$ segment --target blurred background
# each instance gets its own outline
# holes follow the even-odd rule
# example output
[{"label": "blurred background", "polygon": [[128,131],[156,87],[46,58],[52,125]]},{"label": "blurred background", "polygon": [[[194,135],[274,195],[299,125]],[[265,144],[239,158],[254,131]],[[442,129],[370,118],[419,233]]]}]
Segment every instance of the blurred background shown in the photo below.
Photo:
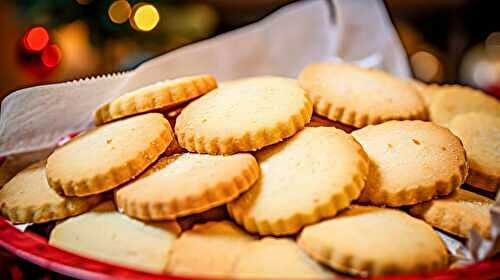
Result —
[{"label": "blurred background", "polygon": [[[216,0],[182,1],[168,0],[158,1],[124,0],[1,0],[0,5],[0,92],[0,100],[14,90],[33,85],[62,81],[132,69],[143,61],[187,44],[231,30],[260,19],[280,7],[294,1],[290,0]],[[461,83],[479,88],[500,97],[500,19],[495,1],[461,0],[385,0],[386,5],[406,50],[415,77],[425,82],[440,83]]]}]

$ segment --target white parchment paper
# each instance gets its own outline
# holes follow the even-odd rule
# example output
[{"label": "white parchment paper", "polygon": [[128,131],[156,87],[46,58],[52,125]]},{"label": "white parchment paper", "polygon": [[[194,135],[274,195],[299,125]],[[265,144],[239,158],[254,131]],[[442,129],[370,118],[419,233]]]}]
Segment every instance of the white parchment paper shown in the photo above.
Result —
[{"label": "white parchment paper", "polygon": [[[8,169],[9,174],[13,174],[31,162],[47,156],[61,138],[70,133],[84,130],[92,126],[93,112],[100,105],[126,92],[161,80],[183,76],[206,73],[212,74],[220,81],[259,75],[275,75],[296,78],[298,74],[307,64],[325,61],[344,61],[367,67],[381,68],[401,77],[411,77],[407,58],[381,0],[314,0],[295,3],[287,6],[258,22],[213,38],[187,46],[155,58],[128,72],[70,82],[26,88],[10,94],[2,103],[0,115],[0,156],[8,156],[7,161],[1,168]],[[500,223],[500,205],[498,201],[492,211],[492,232],[495,242],[482,239],[477,233],[473,232],[467,246],[448,235],[440,233],[452,254],[459,260],[467,262],[480,260],[492,254],[498,246]],[[20,225],[19,229],[24,230],[26,226]]]}]

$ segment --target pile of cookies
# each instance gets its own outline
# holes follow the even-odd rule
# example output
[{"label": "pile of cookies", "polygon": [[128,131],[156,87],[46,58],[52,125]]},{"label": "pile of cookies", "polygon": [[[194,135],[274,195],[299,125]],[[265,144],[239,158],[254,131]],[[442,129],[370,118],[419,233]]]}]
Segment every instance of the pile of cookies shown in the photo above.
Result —
[{"label": "pile of cookies", "polygon": [[495,193],[500,185],[500,103],[493,98],[467,87],[427,85],[399,79],[379,70],[370,70],[343,64],[314,64],[306,67],[296,80],[272,76],[247,78],[218,84],[212,75],[202,75],[164,81],[126,94],[98,108],[95,114],[95,127],[55,150],[46,160],[33,164],[12,178],[0,191],[0,212],[14,223],[41,223],[60,220],[50,234],[50,244],[84,256],[152,272],[189,276],[244,278],[326,278],[339,273],[362,276],[415,273],[446,269],[451,261],[446,247],[433,228],[467,239],[472,228],[486,238],[491,238],[489,210],[494,200],[461,188],[464,183]]}]

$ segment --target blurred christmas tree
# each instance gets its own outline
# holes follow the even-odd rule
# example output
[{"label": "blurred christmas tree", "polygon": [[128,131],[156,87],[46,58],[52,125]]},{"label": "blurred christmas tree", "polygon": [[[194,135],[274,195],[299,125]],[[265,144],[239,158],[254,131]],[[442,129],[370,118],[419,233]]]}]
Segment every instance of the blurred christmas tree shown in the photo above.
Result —
[{"label": "blurred christmas tree", "polygon": [[[98,72],[107,72],[128,69],[151,57],[194,41],[209,37],[215,33],[218,22],[218,15],[210,5],[193,2],[179,1],[150,1],[149,2],[120,0],[53,0],[49,1],[37,0],[12,0],[11,4],[16,7],[18,17],[24,27],[25,33],[20,43],[21,62],[34,72],[39,73],[39,69],[54,70],[51,68],[59,68],[59,62],[67,67],[65,77]],[[32,48],[29,44],[36,44],[36,49]]]}]

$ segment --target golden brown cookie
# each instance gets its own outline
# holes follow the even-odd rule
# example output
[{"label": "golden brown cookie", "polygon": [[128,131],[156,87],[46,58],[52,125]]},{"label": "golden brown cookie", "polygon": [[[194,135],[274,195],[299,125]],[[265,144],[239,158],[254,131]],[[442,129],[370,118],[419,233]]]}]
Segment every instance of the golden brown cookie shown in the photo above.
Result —
[{"label": "golden brown cookie", "polygon": [[181,113],[176,121],[175,131],[179,144],[189,151],[193,152],[215,154],[232,154],[243,151],[254,151],[278,142],[293,135],[309,122],[312,114],[312,105],[296,81],[284,78],[267,76],[232,81],[202,97],[190,103]]},{"label": "golden brown cookie", "polygon": [[305,228],[298,239],[298,245],[316,260],[337,270],[348,273],[365,276],[374,276],[403,273],[417,273],[443,269],[447,266],[447,252],[444,244],[437,233],[426,223],[410,216],[400,210],[372,207],[354,206],[336,217]]},{"label": "golden brown cookie", "polygon": [[410,209],[410,213],[415,216],[422,219],[431,225],[437,228],[461,237],[467,238],[471,229],[476,229],[483,238],[491,238],[491,225],[490,208],[494,205],[495,201],[483,196],[459,188],[449,196],[436,199],[420,204],[414,206]]},{"label": "golden brown cookie", "polygon": [[238,257],[242,254],[246,254],[246,246],[254,239],[229,221],[221,221],[195,225],[192,230],[184,232],[178,239],[173,242],[169,256],[169,261],[166,270],[167,273],[183,276],[210,277],[217,277],[222,278],[230,276],[234,265]]},{"label": "golden brown cookie", "polygon": [[132,268],[157,273],[163,272],[168,260],[168,253],[172,243],[181,229],[176,222],[166,222],[146,223],[133,219],[116,211],[113,202],[109,201],[101,204],[90,212],[68,219],[58,225],[51,231],[49,244],[77,254],[107,262]]},{"label": "golden brown cookie", "polygon": [[162,81],[152,85],[146,86],[125,94],[103,105],[97,109],[94,115],[94,121],[97,126],[111,121],[138,114],[155,110],[165,110],[165,109],[207,93],[217,87],[217,83],[214,77],[210,75],[200,75]]},{"label": "golden brown cookie", "polygon": [[156,220],[171,219],[205,211],[233,200],[241,193],[249,189],[259,177],[259,167],[254,157],[250,154],[244,153],[225,156],[188,153],[165,157],[160,160],[136,180],[131,182],[116,192],[116,200],[118,208],[130,216],[145,220]]},{"label": "golden brown cookie", "polygon": [[345,64],[322,63],[324,64],[312,64],[306,67],[299,76],[299,83],[306,91],[307,95],[314,104],[314,112],[320,115],[339,122],[359,128],[371,124],[381,123],[389,120],[420,119],[426,119],[427,115],[424,103],[415,88],[406,81],[399,79],[379,70],[367,69]]},{"label": "golden brown cookie", "polygon": [[228,204],[228,211],[233,218],[248,231],[265,235],[287,235],[296,233],[304,226],[335,215],[339,210],[348,207],[351,201],[358,198],[365,184],[368,171],[368,159],[364,151],[352,136],[339,129],[328,127],[307,127],[296,135],[282,143],[264,149],[256,153],[261,170],[261,177],[251,189],[236,199]]},{"label": "golden brown cookie", "polygon": [[244,252],[240,255],[235,264],[231,275],[233,278],[254,279],[305,279],[332,278],[332,273],[317,263],[301,250],[293,240],[286,238],[279,239],[269,237],[253,242],[245,247]]},{"label": "golden brown cookie", "polygon": [[56,193],[48,184],[46,177],[45,164],[45,159],[29,166],[13,177],[0,191],[0,210],[3,216],[7,217],[12,223],[42,223],[80,214],[95,206],[101,200],[101,196],[97,195],[80,198],[76,197],[72,198],[64,197]]},{"label": "golden brown cookie", "polygon": [[379,125],[369,126],[351,133],[363,147],[370,159],[370,172],[366,186],[359,200],[377,205],[399,206],[410,205],[429,200],[438,195],[446,195],[450,193],[464,182],[467,175],[467,164],[464,149],[459,139],[448,130],[430,122],[416,121],[391,121]]},{"label": "golden brown cookie", "polygon": [[500,117],[500,102],[493,97],[489,96],[482,92],[468,87],[455,85],[442,89],[438,95],[434,97],[429,110],[431,120],[436,123],[443,126],[447,126],[450,121],[457,115],[470,112],[481,112],[486,113]]},{"label": "golden brown cookie", "polygon": [[466,150],[469,166],[469,175],[466,182],[472,186],[492,192],[496,192],[500,186],[500,118],[486,113],[473,112],[473,113],[462,114],[457,116],[452,119],[449,125],[451,131],[460,138]]},{"label": "golden brown cookie", "polygon": [[173,134],[168,122],[160,113],[150,113],[117,121],[85,132],[55,151],[47,160],[47,176],[50,186],[59,193],[63,193],[67,196],[85,196],[104,192],[130,180],[142,172],[162,154],[173,139]]}]

